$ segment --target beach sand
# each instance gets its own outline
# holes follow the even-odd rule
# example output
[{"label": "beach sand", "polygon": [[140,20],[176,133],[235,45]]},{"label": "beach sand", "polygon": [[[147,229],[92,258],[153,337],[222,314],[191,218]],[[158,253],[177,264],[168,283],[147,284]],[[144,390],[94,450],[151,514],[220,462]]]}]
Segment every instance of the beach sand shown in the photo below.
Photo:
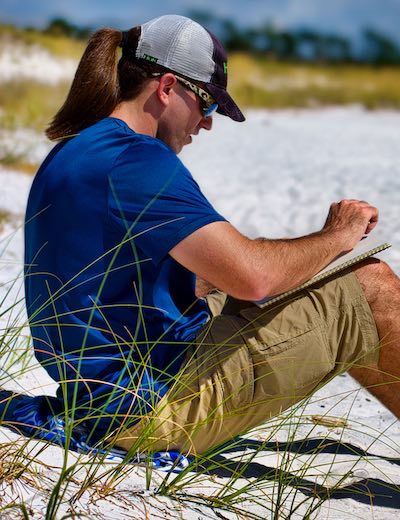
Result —
[{"label": "beach sand", "polygon": [[[366,199],[380,209],[380,223],[376,231],[394,246],[380,255],[400,275],[400,229],[398,225],[400,196],[400,113],[389,111],[370,112],[354,107],[291,111],[249,111],[245,123],[237,124],[223,117],[215,117],[213,132],[201,132],[181,156],[204,192],[219,211],[244,233],[252,237],[293,237],[318,230],[323,225],[330,203],[345,198]],[[244,485],[259,478],[261,483],[247,493],[248,501],[239,506],[259,518],[273,518],[268,509],[281,491],[281,519],[297,503],[299,508],[290,518],[304,518],[312,500],[337,483],[340,488],[310,518],[344,520],[357,518],[383,520],[398,518],[400,507],[400,427],[394,416],[346,374],[335,379],[315,394],[307,404],[295,412],[291,420],[278,419],[267,423],[234,450],[224,453],[226,468],[210,472],[210,477],[185,488],[186,493],[211,495],[229,480],[229,469],[236,465],[244,468],[243,478],[234,485]],[[144,468],[131,467],[113,494],[102,493],[95,485],[73,504],[62,505],[59,518],[71,508],[78,513],[84,512],[92,518],[238,518],[234,513],[214,510],[182,496],[181,501],[155,495],[156,482],[161,482],[166,474],[156,472],[150,491],[145,491]],[[7,293],[2,309],[22,295],[22,265],[23,243],[21,227],[31,176],[4,168],[0,168],[0,209],[7,217],[0,226],[0,299]],[[1,486],[0,504],[23,499],[35,513],[31,518],[42,518],[47,492],[38,492],[34,477],[25,481],[23,475],[12,483],[6,479]],[[16,378],[2,371],[1,381],[7,388],[25,392],[54,394],[56,388],[41,368],[33,367],[33,362]],[[52,490],[63,461],[62,449],[50,445],[36,457],[46,465],[39,465],[41,488]],[[22,439],[1,426],[0,443],[7,443],[8,456]],[[14,318],[21,324],[25,319],[22,301],[12,313],[1,317],[2,327]],[[284,490],[280,489],[276,468],[280,468],[291,480]],[[25,449],[38,452],[44,444],[31,441]],[[43,141],[38,139],[39,152],[31,142],[32,154],[44,154]],[[0,514],[1,518],[17,518],[15,509]],[[264,448],[251,460],[252,455],[261,442],[266,442]],[[70,453],[70,464],[79,456]],[[71,482],[71,494],[78,485]],[[4,369],[7,359],[1,359]],[[250,501],[256,495],[258,503]]]}]

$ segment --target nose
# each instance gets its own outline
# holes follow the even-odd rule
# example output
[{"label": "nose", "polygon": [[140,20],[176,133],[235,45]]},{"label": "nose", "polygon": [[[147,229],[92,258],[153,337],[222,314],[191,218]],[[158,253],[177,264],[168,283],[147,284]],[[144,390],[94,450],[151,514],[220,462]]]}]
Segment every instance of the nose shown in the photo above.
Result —
[{"label": "nose", "polygon": [[202,118],[199,124],[199,127],[206,130],[211,130],[213,122],[213,117],[211,116],[207,117],[202,117]]}]

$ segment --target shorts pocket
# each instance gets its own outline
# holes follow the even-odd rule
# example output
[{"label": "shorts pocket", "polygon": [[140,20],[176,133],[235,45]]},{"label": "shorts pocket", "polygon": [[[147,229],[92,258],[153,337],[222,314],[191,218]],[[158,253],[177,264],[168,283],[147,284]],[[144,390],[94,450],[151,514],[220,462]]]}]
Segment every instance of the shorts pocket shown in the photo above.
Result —
[{"label": "shorts pocket", "polygon": [[255,369],[256,384],[261,385],[264,389],[266,396],[294,396],[301,390],[310,389],[318,385],[334,368],[335,362],[324,332],[318,326],[284,340],[265,343],[250,337],[247,338],[252,356]]}]

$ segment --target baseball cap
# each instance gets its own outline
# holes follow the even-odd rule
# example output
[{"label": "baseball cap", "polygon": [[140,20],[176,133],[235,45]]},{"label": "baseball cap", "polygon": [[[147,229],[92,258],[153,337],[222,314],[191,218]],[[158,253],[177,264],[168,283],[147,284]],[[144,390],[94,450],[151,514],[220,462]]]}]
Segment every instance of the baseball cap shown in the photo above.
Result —
[{"label": "baseball cap", "polygon": [[183,75],[193,80],[203,82],[206,89],[219,105],[217,112],[227,116],[233,120],[240,122],[246,120],[242,113],[227,91],[227,81],[228,77],[226,52],[221,43],[213,34],[196,22],[186,17],[178,15],[164,15],[151,20],[140,26],[141,33],[135,53],[136,57],[167,68],[172,71]]}]

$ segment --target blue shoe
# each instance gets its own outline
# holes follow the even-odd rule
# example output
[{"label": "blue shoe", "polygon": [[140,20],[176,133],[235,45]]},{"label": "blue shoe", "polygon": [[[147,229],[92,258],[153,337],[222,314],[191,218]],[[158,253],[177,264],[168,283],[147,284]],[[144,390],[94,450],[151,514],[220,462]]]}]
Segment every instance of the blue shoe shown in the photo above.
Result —
[{"label": "blue shoe", "polygon": [[25,405],[35,398],[25,395],[16,393],[11,391],[5,390],[0,390],[0,425],[8,427],[14,431],[21,432],[20,425],[15,417],[14,412],[21,405]]}]

